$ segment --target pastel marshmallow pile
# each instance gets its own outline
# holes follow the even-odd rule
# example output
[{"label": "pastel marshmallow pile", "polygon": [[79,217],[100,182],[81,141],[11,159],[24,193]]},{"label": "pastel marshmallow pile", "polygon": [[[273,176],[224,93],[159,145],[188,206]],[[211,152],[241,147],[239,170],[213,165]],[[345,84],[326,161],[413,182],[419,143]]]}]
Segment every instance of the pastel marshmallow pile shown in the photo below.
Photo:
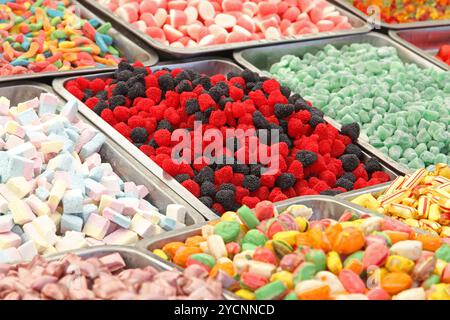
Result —
[{"label": "pastel marshmallow pile", "polygon": [[295,0],[283,1],[279,0],[259,1],[225,0],[208,1],[204,0],[177,0],[173,1],[159,0],[96,0],[102,5],[106,7],[116,15],[142,32],[163,44],[178,48],[216,45],[266,39],[270,40],[329,31],[345,30],[353,28],[347,17],[340,14],[333,5],[323,0]]},{"label": "pastel marshmallow pile", "polygon": [[162,232],[184,226],[186,209],[182,206],[174,204],[168,206],[164,215],[144,198],[149,194],[145,186],[123,181],[113,170],[110,164],[102,162],[99,151],[105,142],[104,135],[77,118],[77,102],[71,101],[60,107],[58,97],[44,92],[40,97],[24,102],[12,107],[8,99],[0,96],[0,264],[21,260],[29,260],[38,254],[46,254],[104,244],[117,245],[129,245],[135,243],[141,238],[147,238]]}]

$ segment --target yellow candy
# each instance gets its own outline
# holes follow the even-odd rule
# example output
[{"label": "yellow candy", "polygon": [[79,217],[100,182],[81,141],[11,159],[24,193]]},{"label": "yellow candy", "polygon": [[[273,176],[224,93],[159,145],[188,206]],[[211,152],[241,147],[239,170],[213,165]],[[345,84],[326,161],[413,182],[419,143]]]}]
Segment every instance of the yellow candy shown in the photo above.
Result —
[{"label": "yellow candy", "polygon": [[337,275],[341,271],[343,267],[342,262],[338,253],[334,251],[330,251],[327,256],[327,261],[326,261],[328,269],[333,273]]},{"label": "yellow candy", "polygon": [[411,272],[415,265],[413,261],[409,259],[402,256],[396,255],[392,255],[388,257],[386,264],[386,268],[391,272],[403,272],[407,273]]},{"label": "yellow candy", "polygon": [[369,288],[373,288],[380,287],[381,283],[381,281],[383,278],[388,272],[386,268],[369,268],[367,271],[367,287]]},{"label": "yellow candy", "polygon": [[440,163],[435,166],[435,174],[441,176],[448,178],[450,178],[450,168],[447,164],[443,163]]},{"label": "yellow candy", "polygon": [[59,47],[65,49],[72,48],[76,47],[76,43],[73,41],[63,41],[59,43]]},{"label": "yellow candy", "polygon": [[238,221],[238,216],[236,212],[228,211],[221,216],[220,220],[225,221]]},{"label": "yellow candy", "polygon": [[241,289],[235,292],[235,294],[239,297],[245,300],[255,300],[255,294],[252,292],[248,290],[244,289]]},{"label": "yellow candy", "polygon": [[439,205],[435,203],[431,204],[428,215],[428,219],[432,221],[438,221],[440,218],[440,212]]},{"label": "yellow candy", "polygon": [[449,284],[439,283],[441,284],[437,284],[433,285],[430,294],[428,295],[428,299],[431,300],[450,300],[450,284]]},{"label": "yellow candy", "polygon": [[447,262],[443,260],[439,259],[437,259],[435,268],[433,272],[435,274],[441,276],[443,271],[447,264]]},{"label": "yellow candy", "polygon": [[298,226],[300,232],[304,232],[308,230],[309,226],[309,223],[307,219],[303,217],[296,217],[295,220]]},{"label": "yellow candy", "polygon": [[352,202],[363,207],[373,210],[377,210],[378,207],[380,207],[380,203],[375,197],[370,194],[366,194],[359,196],[351,201]]},{"label": "yellow candy", "polygon": [[294,288],[293,281],[293,275],[291,272],[285,271],[282,271],[275,273],[271,276],[270,280],[271,282],[279,280],[283,282],[289,289],[293,289]]},{"label": "yellow candy", "polygon": [[419,228],[419,224],[418,220],[414,219],[405,219],[403,222],[415,228]]},{"label": "yellow candy", "polygon": [[450,237],[450,227],[448,226],[443,226],[440,234],[441,237]]},{"label": "yellow candy", "polygon": [[165,260],[169,260],[169,258],[163,250],[159,249],[156,249],[152,252],[156,255]]},{"label": "yellow candy", "polygon": [[289,245],[294,246],[296,242],[296,236],[301,233],[298,231],[284,231],[276,233],[273,237],[273,240],[280,240],[284,241],[289,244]]}]

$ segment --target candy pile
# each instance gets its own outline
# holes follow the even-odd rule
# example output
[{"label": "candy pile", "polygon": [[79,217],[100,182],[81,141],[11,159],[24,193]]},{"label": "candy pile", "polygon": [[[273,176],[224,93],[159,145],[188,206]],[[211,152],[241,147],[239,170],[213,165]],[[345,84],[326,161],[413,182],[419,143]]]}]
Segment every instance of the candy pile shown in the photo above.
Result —
[{"label": "candy pile", "polygon": [[419,170],[410,175],[397,177],[380,196],[376,197],[370,194],[366,194],[359,196],[351,201],[357,204],[381,213],[386,214],[398,219],[411,226],[423,229],[443,237],[450,237],[450,167],[445,164],[437,164],[434,172],[428,172],[424,169]]},{"label": "candy pile", "polygon": [[183,242],[170,242],[161,249],[155,249],[154,253],[184,267],[198,265],[208,271],[212,278],[229,278],[229,288],[242,298],[263,300],[270,299],[374,299],[450,299],[450,245],[441,238],[430,234],[415,234],[411,228],[397,222],[376,217],[359,218],[351,213],[344,213],[339,222],[328,218],[308,223],[312,210],[301,205],[293,205],[278,215],[272,204],[266,201],[258,204],[254,211],[244,206],[236,212],[228,212],[216,221],[202,227],[201,235],[189,237]]},{"label": "candy pile", "polygon": [[422,69],[415,64],[404,63],[394,47],[376,47],[366,43],[354,43],[338,49],[330,44],[314,54],[307,53],[301,58],[290,55],[285,56],[269,70],[280,83],[299,93],[332,118],[343,124],[356,122],[362,125],[362,133],[368,136],[370,143],[392,159],[412,169],[418,169],[438,163],[450,163],[449,147],[450,139],[450,107],[448,97],[450,93],[450,72],[439,71],[431,69]]},{"label": "candy pile", "polygon": [[395,1],[391,0],[387,1],[383,0],[353,0],[353,5],[360,10],[370,16],[371,16],[375,13],[371,7],[377,6],[382,20],[387,23],[409,23],[413,22],[433,20],[450,19],[450,0],[434,0],[430,1],[420,0],[405,0]]},{"label": "candy pile", "polygon": [[[265,78],[247,70],[240,73],[219,74],[209,77],[190,70],[160,70],[153,73],[149,68],[133,67],[122,61],[113,79],[98,78],[91,80],[82,77],[66,82],[66,89],[104,119],[204,203],[219,214],[229,210],[237,210],[242,203],[252,208],[261,200],[279,201],[299,195],[324,194],[334,194],[384,182],[390,179],[375,158],[364,161],[364,155],[356,143],[360,129],[355,123],[342,128],[342,134],[324,121],[322,112],[312,107],[298,95],[291,95],[288,87],[281,87],[276,80]],[[172,134],[176,128],[185,132],[192,147],[202,138],[193,134],[194,121],[201,121],[203,130],[213,129],[226,138],[226,128],[246,129],[256,146],[259,153],[268,154],[277,146],[280,152],[271,156],[279,162],[278,168],[266,173],[269,164],[250,160],[249,140],[242,136],[218,150],[214,156],[209,157],[205,150],[214,143],[204,137],[202,153],[189,154],[190,165],[185,162],[181,163],[171,157],[178,140],[172,142]],[[279,142],[261,140],[270,129],[279,134]],[[191,148],[185,147],[182,152],[191,152]],[[246,155],[245,159],[239,158],[239,154]]]},{"label": "candy pile", "polygon": [[0,1],[0,75],[6,76],[19,74],[58,71],[107,66],[116,66],[120,60],[121,55],[114,45],[112,37],[107,34],[112,25],[108,23],[101,24],[97,19],[85,20],[76,15],[76,6],[70,6],[70,1],[42,0],[18,0],[16,1]]},{"label": "candy pile", "polygon": [[85,259],[72,254],[67,254],[59,260],[48,262],[42,257],[37,257],[31,262],[18,265],[0,265],[0,300],[7,300],[99,300],[155,300],[170,299],[215,300],[222,299],[222,287],[220,282],[207,278],[208,273],[196,266],[185,269],[182,274],[179,270],[159,271],[150,265],[144,268],[128,268],[119,253]]},{"label": "candy pile", "polygon": [[270,40],[321,32],[352,29],[347,17],[340,14],[334,6],[323,0],[278,1],[280,0],[260,1],[226,0],[217,1],[197,0],[182,1],[126,0],[96,0],[102,5],[108,8],[123,20],[154,39],[167,45],[178,48],[215,45],[266,39]]},{"label": "candy pile", "polygon": [[450,65],[450,44],[446,45],[441,46],[436,57],[449,65]]},{"label": "candy pile", "polygon": [[157,209],[143,198],[148,194],[147,187],[124,181],[115,174],[109,163],[103,163],[99,151],[105,141],[104,135],[77,118],[77,101],[71,101],[62,107],[58,107],[58,97],[45,93],[38,98],[20,104],[13,108],[5,97],[0,97],[1,130],[0,137],[0,194],[0,264],[20,260],[30,260],[37,254],[45,254],[103,244],[115,244],[126,245],[136,243],[140,237],[150,237],[165,230],[172,230],[183,225],[186,211],[184,207],[174,204],[167,207],[166,216],[159,213]]}]

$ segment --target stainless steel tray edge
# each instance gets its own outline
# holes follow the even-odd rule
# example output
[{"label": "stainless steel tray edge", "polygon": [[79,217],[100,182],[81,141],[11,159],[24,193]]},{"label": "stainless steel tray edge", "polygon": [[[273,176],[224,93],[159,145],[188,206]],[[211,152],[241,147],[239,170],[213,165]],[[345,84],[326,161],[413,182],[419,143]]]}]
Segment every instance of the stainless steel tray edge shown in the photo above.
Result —
[{"label": "stainless steel tray edge", "polygon": [[[357,197],[364,194],[379,194],[385,191],[387,188],[391,183],[392,182],[389,182],[381,184],[374,186],[372,186],[355,190],[348,192],[342,193],[336,196],[338,198],[342,200],[350,202]],[[360,207],[361,206],[351,203],[355,206],[356,206]]]},{"label": "stainless steel tray edge", "polygon": [[[156,52],[150,48],[143,49],[141,44],[136,42],[136,39],[130,39],[121,34],[117,29],[113,28],[108,32],[114,38],[116,45],[125,56],[130,55],[126,58],[131,58],[131,54],[136,56],[144,65],[149,66],[158,63],[159,58]],[[14,75],[8,76],[0,76],[0,83],[11,81],[37,79],[37,78],[56,77],[74,75],[79,75],[95,73],[108,71],[117,69],[114,67],[107,67],[99,68],[88,68],[76,70],[60,71]],[[72,4],[77,6],[80,10],[82,17],[87,19],[96,18],[102,22],[106,21],[104,20],[87,8],[77,0],[71,0]]]},{"label": "stainless steel tray edge", "polygon": [[[187,209],[186,224],[197,224],[206,220],[192,205],[166,186],[157,178],[152,175],[144,174],[148,171],[139,163],[127,153],[122,150],[113,140],[107,137],[106,142],[100,151],[103,161],[110,163],[116,173],[122,178],[128,181],[133,181],[139,184],[145,185],[149,191],[149,195],[145,198],[151,198],[151,203],[160,208],[163,213],[165,210],[165,205],[172,202],[184,205]],[[11,86],[31,86],[39,88],[43,92],[47,92],[55,94],[53,88],[47,85],[29,81],[23,82],[16,82],[0,84],[0,93],[3,88],[7,88]],[[91,122],[79,112],[78,117],[83,121],[94,127],[95,127]],[[26,91],[31,95],[30,91]]]},{"label": "stainless steel tray edge", "polygon": [[[389,45],[395,47],[400,57],[408,63],[414,63],[423,68],[432,68],[436,70],[445,70],[445,68],[437,65],[425,58],[411,51],[387,36],[373,32],[363,35],[346,36],[327,39],[313,40],[301,43],[300,45],[296,43],[291,44],[257,48],[252,48],[236,51],[233,54],[234,59],[242,66],[262,75],[270,75],[268,71],[261,69],[248,60],[244,55],[253,56],[258,54],[262,55],[266,52],[270,52],[272,59],[276,51],[276,57],[280,57],[285,54],[296,54],[292,52],[298,50],[303,51],[319,49],[328,44],[338,45],[356,42],[361,42],[365,40],[369,43],[381,43],[383,45]],[[369,153],[382,160],[382,162],[400,174],[406,174],[411,172],[412,170],[390,158],[371,145],[367,139],[360,137],[358,140],[358,144]],[[324,119],[338,129],[342,126],[335,120],[325,115]]]},{"label": "stainless steel tray edge", "polygon": [[[404,32],[411,31],[409,32],[430,30],[430,32],[432,32],[434,28],[429,28],[431,29],[426,28],[428,29],[419,29],[397,30],[389,30],[388,35],[394,40],[407,48],[415,53],[432,62],[438,66],[448,70],[450,70],[450,66],[418,47],[402,38],[399,34],[399,32]],[[450,27],[449,29],[449,44],[450,42]]]},{"label": "stainless steel tray edge", "polygon": [[358,27],[348,30],[344,30],[332,32],[324,32],[300,36],[296,37],[294,36],[276,40],[261,40],[249,41],[241,43],[231,44],[225,44],[206,47],[194,48],[172,48],[152,39],[151,37],[141,32],[124,21],[115,15],[107,8],[99,4],[94,0],[79,0],[84,4],[121,28],[137,37],[153,48],[177,58],[199,56],[199,55],[216,53],[221,51],[241,49],[258,46],[270,45],[284,43],[307,41],[308,40],[335,37],[344,35],[359,34],[370,32],[372,28],[362,19],[358,16],[347,11],[338,6],[335,7],[340,13],[348,17],[352,25],[358,24]]},{"label": "stainless steel tray edge", "polygon": [[[53,87],[57,93],[66,99],[76,99],[79,103],[79,110],[91,123],[95,124],[96,128],[104,133],[117,143],[122,148],[139,162],[148,170],[181,197],[187,201],[193,207],[203,216],[210,221],[219,217],[214,213],[172,177],[165,173],[161,167],[160,167],[132,144],[111,126],[91,110],[79,100],[72,96],[64,87],[65,82],[73,78],[72,76],[67,78],[62,78],[54,79],[53,83]],[[227,67],[237,70],[242,69],[228,60],[215,59],[201,60],[196,58],[189,62],[166,62],[153,67],[152,69],[159,69],[163,67],[167,67],[178,68],[176,67],[200,68],[204,64],[212,63],[220,64],[222,68]],[[88,77],[106,77],[112,75],[112,72],[97,74]],[[214,72],[214,70],[209,69],[210,72]]]},{"label": "stainless steel tray edge", "polygon": [[[383,21],[378,21],[378,25],[386,29],[400,30],[404,29],[413,28],[430,27],[437,26],[441,26],[450,24],[450,19],[444,20],[430,20],[426,21],[405,23],[399,24],[387,23]],[[333,3],[342,7],[351,12],[365,21],[368,22],[371,17],[366,14],[355,7],[349,1],[345,0],[329,0]]]}]

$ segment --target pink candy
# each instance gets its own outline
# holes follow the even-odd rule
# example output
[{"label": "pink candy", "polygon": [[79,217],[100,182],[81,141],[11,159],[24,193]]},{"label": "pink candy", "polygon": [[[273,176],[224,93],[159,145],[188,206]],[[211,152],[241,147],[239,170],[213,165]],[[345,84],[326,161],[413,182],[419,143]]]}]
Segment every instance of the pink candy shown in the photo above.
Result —
[{"label": "pink candy", "polygon": [[188,47],[217,45],[227,43],[234,43],[265,39],[272,40],[321,32],[344,30],[352,28],[346,16],[342,16],[333,5],[324,0],[291,0],[287,1],[273,0],[262,1],[258,0],[247,1],[243,0],[141,0],[97,0],[100,4],[105,6],[122,19],[161,43],[179,48]]}]

